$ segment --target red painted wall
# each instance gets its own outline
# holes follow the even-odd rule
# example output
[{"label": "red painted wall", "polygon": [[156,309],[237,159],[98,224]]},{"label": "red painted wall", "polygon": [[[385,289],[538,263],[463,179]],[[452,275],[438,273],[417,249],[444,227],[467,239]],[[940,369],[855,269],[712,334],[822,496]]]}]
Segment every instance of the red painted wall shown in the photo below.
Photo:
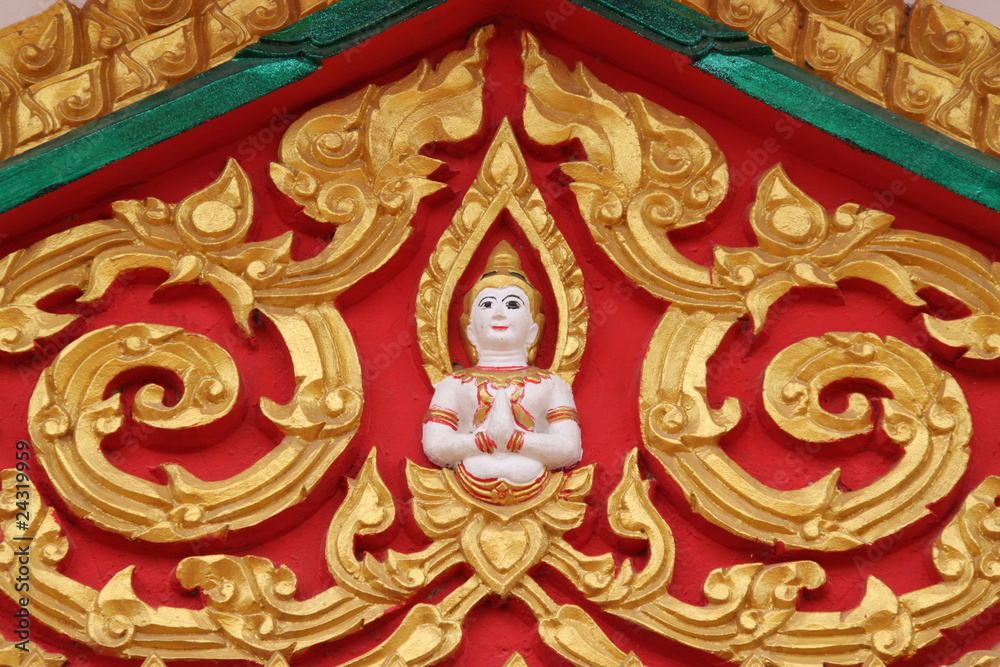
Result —
[{"label": "red painted wall", "polygon": [[[412,551],[427,543],[410,516],[403,472],[406,459],[428,466],[420,445],[420,423],[432,394],[417,347],[414,316],[417,280],[475,173],[502,117],[511,117],[539,189],[583,269],[591,317],[587,348],[575,386],[584,439],[584,463],[598,464],[587,522],[568,538],[588,554],[629,548],[609,534],[603,501],[619,479],[625,453],[641,444],[637,402],[640,367],[651,333],[666,307],[627,280],[594,244],[557,166],[577,149],[541,150],[525,138],[520,121],[523,99],[517,33],[528,26],[539,34],[546,49],[569,63],[584,62],[596,76],[620,90],[633,91],[695,121],[715,138],[727,156],[735,187],[707,222],[671,237],[689,258],[709,265],[712,245],[755,245],[746,217],[759,174],[779,160],[795,183],[829,209],[848,201],[891,211],[898,227],[940,234],[995,258],[1000,216],[768,108],[689,66],[688,61],[588,12],[553,2],[522,3],[518,18],[503,18],[490,48],[485,130],[462,145],[427,150],[448,165],[437,174],[449,187],[422,204],[413,222],[415,232],[389,264],[360,283],[337,301],[363,358],[365,402],[361,428],[339,462],[307,501],[258,527],[219,540],[165,547],[134,543],[96,529],[67,510],[37,472],[46,499],[57,507],[71,543],[64,573],[97,588],[123,567],[136,563],[135,591],[150,604],[199,608],[203,602],[174,582],[173,567],[184,556],[209,553],[256,554],[288,566],[298,575],[300,596],[308,597],[333,584],[322,557],[326,529],[365,453],[377,447],[380,472],[398,501],[398,528],[370,547]],[[459,46],[486,10],[469,1],[432,10],[328,61],[317,74],[191,132],[130,158],[2,217],[5,254],[59,230],[106,216],[113,200],[154,196],[172,203],[210,183],[233,155],[253,180],[258,209],[252,240],[296,230],[296,259],[318,252],[327,233],[280,194],[267,176],[283,131],[294,118],[317,103],[345,95],[367,81],[389,82],[408,72],[425,52],[434,61]],[[232,354],[242,373],[241,407],[225,421],[227,428],[184,439],[131,429],[105,449],[111,462],[134,475],[162,482],[156,466],[176,461],[206,480],[226,477],[250,464],[275,444],[279,436],[259,414],[258,399],[289,400],[294,384],[287,351],[273,326],[258,321],[253,340],[240,334],[223,302],[206,288],[175,288],[153,295],[163,273],[125,275],[96,308],[79,308],[70,295],[47,304],[55,312],[84,312],[80,324],[24,355],[0,356],[0,386],[5,387],[0,452],[27,436],[26,405],[39,373],[69,340],[96,328],[138,320],[179,326],[209,336]],[[724,449],[764,484],[796,489],[840,466],[844,488],[858,488],[888,471],[900,454],[878,434],[820,448],[795,441],[778,431],[759,401],[764,368],[777,352],[797,340],[846,327],[893,336],[927,350],[917,313],[877,287],[854,280],[837,292],[800,289],[783,298],[760,336],[746,322],[725,343],[709,366],[709,396],[717,404],[732,394],[744,403],[744,423],[724,440]],[[859,603],[867,576],[876,575],[899,594],[938,582],[929,554],[933,541],[962,498],[988,474],[1000,471],[996,432],[1000,422],[1000,376],[994,366],[969,367],[950,356],[934,359],[957,378],[968,398],[975,424],[970,469],[951,496],[934,508],[936,521],[912,527],[876,545],[841,554],[783,553],[729,535],[693,514],[674,484],[650,456],[642,464],[659,482],[654,500],[673,530],[678,559],[670,592],[693,605],[704,603],[701,587],[710,570],[742,563],[814,559],[826,569],[829,583],[801,600],[801,610],[847,610]],[[468,618],[463,646],[447,664],[499,666],[517,649],[531,665],[568,665],[539,641],[533,616],[520,602],[487,598]],[[726,664],[597,612],[554,572],[540,567],[536,579],[559,600],[584,605],[619,646],[654,666]],[[402,617],[401,611],[338,644],[316,648],[292,662],[304,666],[336,665],[384,640]],[[980,624],[954,631],[955,643],[899,665],[926,666],[947,663],[967,650],[990,648],[1000,640],[1000,630]],[[71,666],[127,664],[89,651],[36,626],[33,638],[47,649],[72,655]],[[430,601],[439,599],[468,575],[459,571],[428,591]],[[486,244],[520,239],[509,222],[503,222]],[[535,284],[545,282],[537,261],[529,270]],[[5,599],[0,606],[4,619],[13,608]],[[481,252],[471,276],[486,258]]]}]

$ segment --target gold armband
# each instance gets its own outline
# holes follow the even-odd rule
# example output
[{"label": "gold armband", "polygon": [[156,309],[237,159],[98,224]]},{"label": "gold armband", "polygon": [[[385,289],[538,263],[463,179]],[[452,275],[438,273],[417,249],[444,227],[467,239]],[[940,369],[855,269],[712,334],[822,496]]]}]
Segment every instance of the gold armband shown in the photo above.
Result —
[{"label": "gold armband", "polygon": [[549,410],[546,414],[547,422],[552,423],[564,420],[571,420],[579,423],[579,415],[576,409],[564,406]]},{"label": "gold armband", "polygon": [[488,454],[492,454],[496,448],[496,444],[492,438],[484,431],[475,432],[475,442],[478,448],[481,451]]},{"label": "gold armband", "polygon": [[445,425],[457,431],[459,419],[457,413],[449,409],[436,406],[432,406],[424,416],[424,423],[433,422]]}]

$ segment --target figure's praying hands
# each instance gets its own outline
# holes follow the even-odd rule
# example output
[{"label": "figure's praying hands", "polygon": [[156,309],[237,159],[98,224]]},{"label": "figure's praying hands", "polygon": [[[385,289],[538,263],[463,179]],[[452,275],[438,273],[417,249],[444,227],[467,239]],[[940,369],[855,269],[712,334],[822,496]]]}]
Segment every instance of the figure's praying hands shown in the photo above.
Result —
[{"label": "figure's praying hands", "polygon": [[492,405],[484,425],[488,434],[493,440],[498,450],[506,451],[508,443],[516,430],[516,425],[507,388],[498,390],[493,399]]}]

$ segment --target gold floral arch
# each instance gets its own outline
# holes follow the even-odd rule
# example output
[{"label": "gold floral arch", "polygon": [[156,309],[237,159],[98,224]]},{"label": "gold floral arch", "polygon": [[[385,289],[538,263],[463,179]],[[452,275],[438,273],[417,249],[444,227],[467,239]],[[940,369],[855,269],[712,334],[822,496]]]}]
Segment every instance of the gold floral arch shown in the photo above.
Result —
[{"label": "gold floral arch", "polygon": [[[883,665],[914,653],[1000,601],[1000,477],[987,477],[967,498],[935,543],[933,560],[941,582],[900,595],[872,576],[860,604],[845,612],[808,612],[795,607],[800,592],[825,582],[823,567],[807,559],[772,565],[747,563],[711,572],[703,585],[707,603],[693,606],[668,593],[676,561],[671,528],[653,505],[634,450],[606,507],[613,533],[649,543],[645,564],[613,554],[585,556],[562,537],[584,520],[593,467],[553,475],[537,498],[501,507],[467,496],[450,471],[407,467],[415,520],[432,544],[419,552],[356,557],[354,537],[384,532],[395,520],[396,503],[379,476],[373,450],[330,523],[324,551],[336,586],[299,600],[295,572],[257,556],[202,555],[183,559],[176,570],[181,585],[205,592],[204,608],[151,607],[134,593],[126,567],[98,591],[58,571],[69,549],[55,510],[43,503],[25,470],[4,470],[0,512],[0,591],[17,600],[18,542],[29,537],[33,554],[31,606],[33,617],[69,638],[108,654],[159,665],[175,660],[247,660],[278,667],[303,650],[346,637],[416,596],[449,568],[465,562],[473,574],[437,604],[414,603],[391,637],[346,665],[432,665],[457,650],[466,614],[488,594],[518,597],[535,613],[541,639],[572,664],[617,666],[642,664],[613,643],[583,606],[556,603],[530,573],[537,563],[549,564],[595,607],[654,633],[743,665]],[[775,166],[761,179],[750,219],[758,246],[716,249],[711,270],[688,261],[672,246],[665,232],[701,222],[726,196],[728,177],[723,154],[706,131],[639,95],[615,91],[581,66],[572,71],[524,34],[525,133],[541,145],[580,140],[587,160],[563,164],[583,217],[599,246],[639,287],[670,304],[651,340],[644,363],[640,407],[644,445],[682,489],[695,512],[733,534],[808,552],[848,550],[897,532],[920,518],[965,473],[972,423],[962,389],[925,351],[865,332],[833,332],[790,345],[769,363],[763,389],[766,409],[780,427],[802,441],[828,441],[872,429],[868,401],[852,398],[845,413],[829,413],[818,403],[821,390],[842,378],[865,377],[891,389],[882,427],[905,454],[890,474],[855,492],[837,490],[835,473],[808,488],[786,492],[763,485],[728,456],[718,442],[742,417],[735,397],[716,410],[708,404],[706,364],[730,328],[745,316],[760,330],[773,303],[797,285],[837,289],[838,281],[856,277],[881,285],[906,304],[923,305],[919,290],[933,288],[965,304],[971,315],[951,322],[923,316],[929,335],[980,360],[1000,357],[1000,278],[993,264],[968,247],[939,237],[893,229],[891,215],[848,203],[828,213]],[[297,388],[289,404],[262,403],[262,411],[285,435],[276,450],[234,478],[206,483],[180,467],[169,468],[167,485],[133,479],[101,458],[98,441],[122,426],[119,399],[101,399],[108,380],[136,365],[167,367],[184,380],[184,397],[172,406],[152,384],[137,394],[135,419],[166,428],[187,428],[220,418],[231,408],[239,379],[232,358],[215,343],[181,329],[143,323],[93,331],[66,346],[40,379],[31,400],[30,432],[39,460],[67,508],[109,531],[149,542],[182,542],[254,525],[297,502],[341,453],[357,428],[364,401],[357,352],[334,302],[337,295],[384,264],[406,240],[419,200],[444,186],[428,178],[441,163],[419,152],[427,142],[467,140],[482,129],[487,28],[466,47],[391,84],[371,87],[308,112],[289,129],[271,174],[279,189],[315,219],[338,226],[331,244],[310,260],[292,260],[289,235],[247,243],[254,201],[252,186],[235,160],[215,183],[174,205],[154,199],[116,203],[113,217],[57,234],[0,261],[0,350],[17,353],[69,326],[71,318],[38,309],[45,296],[76,286],[84,302],[99,298],[119,273],[143,267],[164,269],[170,283],[202,281],[223,295],[241,326],[255,310],[274,323],[292,354]],[[505,122],[417,290],[421,348],[430,377],[445,371],[439,295],[490,206],[508,206],[543,259],[568,314],[584,312],[580,272],[526,170],[514,134]],[[563,318],[558,370],[572,374],[583,351],[586,315]],[[61,658],[36,650],[23,663],[56,664]]]}]

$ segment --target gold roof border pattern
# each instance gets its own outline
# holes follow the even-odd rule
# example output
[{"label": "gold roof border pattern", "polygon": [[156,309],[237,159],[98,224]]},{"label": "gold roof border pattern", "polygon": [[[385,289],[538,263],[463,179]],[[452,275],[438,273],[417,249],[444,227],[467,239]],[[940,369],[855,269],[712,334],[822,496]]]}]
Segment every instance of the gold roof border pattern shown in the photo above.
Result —
[{"label": "gold roof border pattern", "polygon": [[82,9],[60,0],[43,12],[0,30],[0,160],[9,158],[226,61],[260,37],[280,29],[317,10],[332,4],[337,0],[89,0]]},{"label": "gold roof border pattern", "polygon": [[969,14],[943,5],[937,0],[919,0],[908,10],[903,0],[678,0],[679,2],[772,47],[776,55],[870,101],[986,153],[1000,157],[1000,28]]},{"label": "gold roof border pattern", "polygon": [[[58,0],[50,9],[0,30],[0,160],[6,159],[219,64],[261,36],[280,29],[337,0],[90,0],[81,10],[65,0]],[[934,0],[918,0],[908,13],[904,0],[678,0],[679,2],[771,46],[778,56],[870,101],[989,154],[1000,157],[1000,28]]]}]

